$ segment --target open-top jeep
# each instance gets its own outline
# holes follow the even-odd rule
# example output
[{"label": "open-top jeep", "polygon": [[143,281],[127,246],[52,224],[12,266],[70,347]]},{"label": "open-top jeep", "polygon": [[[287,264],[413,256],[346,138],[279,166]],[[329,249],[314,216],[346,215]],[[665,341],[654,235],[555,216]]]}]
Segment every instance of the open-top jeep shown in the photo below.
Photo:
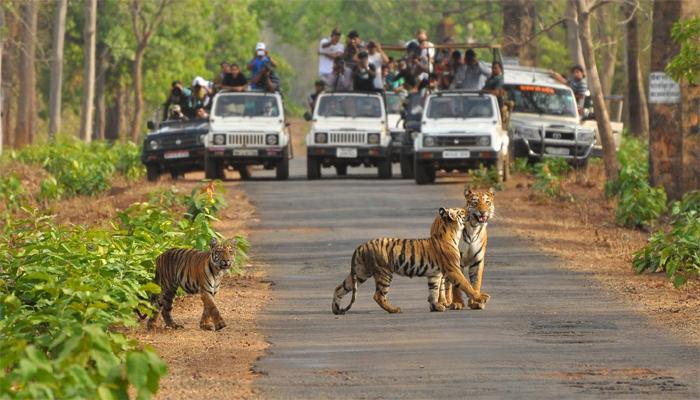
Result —
[{"label": "open-top jeep", "polygon": [[414,166],[415,180],[417,184],[425,184],[434,182],[437,170],[465,172],[480,165],[497,167],[500,180],[507,180],[509,172],[509,159],[508,155],[509,141],[507,130],[503,125],[497,98],[493,95],[464,91],[444,91],[431,94],[427,99],[423,112],[421,131],[416,137],[414,143]]},{"label": "open-top jeep", "polygon": [[388,179],[392,176],[391,136],[388,131],[384,97],[379,93],[349,92],[322,93],[318,98],[313,115],[306,113],[305,118],[312,121],[312,127],[306,138],[307,150],[307,179],[317,179],[321,177],[321,167],[334,166],[339,176],[346,175],[348,166],[377,166],[379,178]]},{"label": "open-top jeep", "polygon": [[282,180],[287,179],[289,175],[289,159],[291,155],[290,136],[285,118],[282,98],[278,93],[248,91],[250,92],[222,92],[215,96],[210,117],[210,130],[206,138],[205,167],[206,177],[210,179],[223,179],[225,167],[237,169],[243,179],[250,178],[250,165],[262,165],[266,169],[276,169],[276,178]]},{"label": "open-top jeep", "polygon": [[209,124],[207,120],[192,120],[190,121],[163,121],[157,128],[154,122],[149,121],[148,126],[150,131],[144,140],[141,156],[141,161],[146,166],[148,181],[157,181],[161,174],[169,172],[174,179],[188,172],[204,170],[204,142],[209,129]]}]

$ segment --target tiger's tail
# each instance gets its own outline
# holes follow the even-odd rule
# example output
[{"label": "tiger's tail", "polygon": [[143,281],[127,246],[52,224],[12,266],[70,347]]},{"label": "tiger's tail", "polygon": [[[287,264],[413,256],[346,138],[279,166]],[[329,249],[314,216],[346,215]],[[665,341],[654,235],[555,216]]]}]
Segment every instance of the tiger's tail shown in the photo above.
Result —
[{"label": "tiger's tail", "polygon": [[[358,285],[357,278],[354,271],[347,276],[339,286],[335,289],[334,296],[332,303],[332,310],[333,314],[338,315],[343,314],[349,310],[352,306],[356,299],[356,294]],[[342,298],[352,290],[352,294],[350,302],[345,308],[340,308],[340,302]]]}]

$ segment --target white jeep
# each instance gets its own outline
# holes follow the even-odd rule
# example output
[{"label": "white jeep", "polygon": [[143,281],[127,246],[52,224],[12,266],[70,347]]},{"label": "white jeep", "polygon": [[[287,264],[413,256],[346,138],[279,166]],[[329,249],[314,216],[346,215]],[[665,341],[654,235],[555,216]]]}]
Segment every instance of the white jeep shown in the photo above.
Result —
[{"label": "white jeep", "polygon": [[414,170],[416,183],[420,185],[434,182],[437,170],[466,172],[470,169],[478,168],[480,164],[486,166],[497,166],[500,180],[507,180],[509,172],[508,158],[509,141],[507,130],[503,125],[497,99],[494,95],[463,91],[441,91],[428,96],[423,112],[420,132],[416,137],[414,143]]},{"label": "white jeep", "polygon": [[238,170],[242,179],[249,179],[251,165],[262,165],[266,169],[276,169],[276,178],[280,180],[288,179],[289,173],[289,160],[291,155],[290,136],[285,116],[282,98],[279,93],[248,91],[250,92],[222,92],[215,96],[210,117],[210,129],[205,142],[205,174],[207,179],[224,179],[224,169],[228,167]]},{"label": "white jeep", "polygon": [[[548,157],[563,157],[575,166],[585,166],[594,149],[600,142],[597,138],[597,128],[594,123],[582,123],[572,88],[553,80],[545,70],[528,67],[507,66],[504,73],[504,88],[508,94],[508,99],[515,103],[510,118],[510,130],[512,142],[512,154],[517,157],[527,157],[533,161]],[[619,144],[621,128],[614,132],[615,142]]]},{"label": "white jeep", "polygon": [[388,179],[392,177],[391,140],[387,124],[387,116],[384,98],[380,93],[349,92],[332,92],[319,95],[313,115],[306,113],[305,118],[313,123],[306,138],[307,152],[307,179],[317,179],[321,178],[321,168],[334,166],[338,176],[346,175],[348,166],[356,167],[363,165],[367,167],[377,166],[379,178]]}]

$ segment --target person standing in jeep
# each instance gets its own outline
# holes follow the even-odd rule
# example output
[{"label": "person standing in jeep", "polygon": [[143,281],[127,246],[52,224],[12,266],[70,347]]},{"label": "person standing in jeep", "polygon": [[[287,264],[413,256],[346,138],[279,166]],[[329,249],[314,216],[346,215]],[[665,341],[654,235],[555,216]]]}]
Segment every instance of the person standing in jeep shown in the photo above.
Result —
[{"label": "person standing in jeep", "polygon": [[552,70],[549,71],[551,77],[560,83],[568,85],[573,90],[580,116],[582,112],[586,95],[588,91],[587,83],[585,77],[585,72],[583,67],[579,65],[574,65],[570,71],[573,78],[567,79],[560,74]]},{"label": "person standing in jeep", "polygon": [[374,83],[377,74],[375,66],[369,62],[368,53],[363,51],[358,54],[358,62],[353,71],[353,83],[355,91],[372,92],[377,90]]},{"label": "person standing in jeep", "polygon": [[321,39],[319,49],[319,77],[327,81],[333,72],[333,69],[335,60],[343,57],[345,46],[340,42],[341,34],[339,30],[336,27],[331,33],[330,38],[325,38]]}]

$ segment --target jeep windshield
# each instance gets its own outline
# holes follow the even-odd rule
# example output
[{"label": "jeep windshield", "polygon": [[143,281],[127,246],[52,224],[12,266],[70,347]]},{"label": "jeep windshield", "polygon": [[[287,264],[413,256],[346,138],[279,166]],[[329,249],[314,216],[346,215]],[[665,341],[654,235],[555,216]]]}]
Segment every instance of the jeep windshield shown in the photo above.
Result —
[{"label": "jeep windshield", "polygon": [[374,96],[342,95],[330,95],[321,97],[317,109],[317,116],[322,117],[360,118],[382,118],[382,105],[380,99]]},{"label": "jeep windshield", "polygon": [[427,108],[427,118],[432,119],[456,119],[479,118],[492,118],[494,114],[491,97],[479,96],[435,96],[430,98]]},{"label": "jeep windshield", "polygon": [[403,97],[397,94],[393,93],[386,93],[387,114],[400,114],[403,105],[402,104]]},{"label": "jeep windshield", "polygon": [[509,99],[515,102],[514,112],[541,114],[572,117],[576,117],[577,115],[575,99],[571,90],[535,85],[504,85]]},{"label": "jeep windshield", "polygon": [[280,113],[276,98],[277,97],[265,95],[227,94],[218,96],[213,114],[215,116],[227,118],[228,117],[278,117]]}]

